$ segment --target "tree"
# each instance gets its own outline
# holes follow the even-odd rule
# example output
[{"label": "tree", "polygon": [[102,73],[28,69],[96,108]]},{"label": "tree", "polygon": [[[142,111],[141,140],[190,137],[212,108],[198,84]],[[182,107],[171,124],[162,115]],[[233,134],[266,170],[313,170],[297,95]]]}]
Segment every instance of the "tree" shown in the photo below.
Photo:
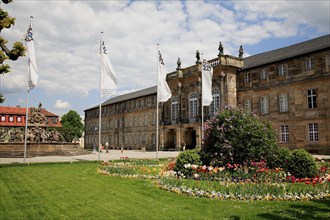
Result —
[{"label": "tree", "polygon": [[270,123],[267,121],[262,121],[254,115],[250,115],[240,110],[230,108],[226,108],[222,113],[217,115],[214,119],[207,122],[205,126],[204,139],[204,143],[200,152],[203,163],[212,165],[223,166],[228,163],[233,164],[241,164],[248,163],[255,161],[265,160],[276,151],[278,147],[276,143],[275,133],[272,128]]},{"label": "tree", "polygon": [[[0,48],[1,46],[0,55],[0,74],[4,74],[10,72],[10,67],[8,64],[4,64],[5,59],[6,60],[10,60],[14,61],[18,59],[20,56],[24,56],[26,50],[22,42],[17,42],[13,43],[13,45],[11,49],[6,46],[8,45],[5,45],[9,42],[0,35]],[[0,33],[5,28],[10,28],[11,26],[15,24],[15,18],[9,16],[8,12],[4,11],[1,7],[0,10]],[[3,4],[7,4],[13,1],[11,0],[2,0]],[[2,94],[0,94],[0,103],[4,102],[4,98]]]},{"label": "tree", "polygon": [[5,100],[4,96],[1,94],[0,95],[0,103],[3,103]]},{"label": "tree", "polygon": [[60,131],[66,142],[72,142],[73,140],[81,138],[84,127],[80,116],[76,111],[70,110],[66,115],[65,113],[61,119],[62,128]]}]

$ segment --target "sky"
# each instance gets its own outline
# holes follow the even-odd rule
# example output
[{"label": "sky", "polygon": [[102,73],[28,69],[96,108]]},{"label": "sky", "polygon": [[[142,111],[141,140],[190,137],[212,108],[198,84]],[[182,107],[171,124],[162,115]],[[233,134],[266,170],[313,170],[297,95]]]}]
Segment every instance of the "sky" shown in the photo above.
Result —
[{"label": "sky", "polygon": [[[22,41],[30,23],[30,16],[33,16],[32,23],[39,80],[37,86],[28,93],[29,106],[37,107],[40,102],[43,107],[60,116],[72,110],[84,117],[84,110],[99,105],[100,57],[99,50],[102,31],[107,47],[108,55],[117,76],[118,86],[115,96],[155,86],[157,81],[157,48],[161,51],[168,73],[176,70],[178,57],[180,57],[183,68],[194,65],[196,49],[200,51],[204,59],[217,58],[219,42],[223,44],[225,54],[238,56],[239,45],[243,45],[245,57],[294,44],[330,33],[330,0],[301,1],[297,0],[238,0],[234,1],[214,0],[205,1],[199,0],[182,1],[176,0],[169,1],[81,0],[70,1],[62,0],[51,1],[29,0],[15,0],[9,4],[1,3],[1,7],[16,19],[15,25],[8,29],[2,30],[1,35],[9,41],[8,46],[17,41]],[[27,55],[14,62],[6,61],[11,67],[11,72],[0,78],[0,91],[6,99],[2,106],[26,106],[27,70]]]}]

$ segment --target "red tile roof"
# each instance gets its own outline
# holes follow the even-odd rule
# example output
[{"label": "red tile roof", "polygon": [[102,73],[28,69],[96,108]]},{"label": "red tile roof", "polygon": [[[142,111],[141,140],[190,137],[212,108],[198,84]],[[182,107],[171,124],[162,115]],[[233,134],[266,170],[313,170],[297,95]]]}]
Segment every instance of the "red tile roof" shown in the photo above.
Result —
[{"label": "red tile roof", "polygon": [[[15,115],[26,115],[26,108],[20,107],[12,107],[0,106],[0,114]],[[42,109],[41,112],[43,114],[47,117],[59,117],[59,116],[46,110],[47,109]],[[29,112],[30,114],[30,110],[29,108]]]}]

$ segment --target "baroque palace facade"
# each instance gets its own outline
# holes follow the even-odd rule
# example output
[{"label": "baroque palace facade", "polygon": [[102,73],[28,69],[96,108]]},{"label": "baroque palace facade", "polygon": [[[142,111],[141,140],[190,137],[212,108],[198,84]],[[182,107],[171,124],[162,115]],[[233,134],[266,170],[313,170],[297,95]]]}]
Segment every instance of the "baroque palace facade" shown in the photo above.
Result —
[{"label": "baroque palace facade", "polygon": [[[323,154],[330,154],[330,34],[318,38],[275,50],[243,58],[241,52],[238,57],[223,54],[223,50],[219,47],[218,57],[208,61],[213,67],[212,93],[213,101],[210,106],[204,108],[204,121],[211,118],[226,106],[230,106],[243,108],[250,113],[271,121],[274,129],[277,133],[279,145],[292,149],[303,148],[312,153]],[[179,149],[182,141],[186,143],[186,150],[201,146],[202,142],[201,117],[201,72],[202,64],[198,56],[195,64],[182,69],[180,59],[176,71],[167,74],[167,82],[173,95],[166,103],[159,103],[159,148],[165,150]],[[146,89],[115,97],[108,100],[102,104],[102,128],[101,143],[108,142],[111,149],[135,149],[156,150],[156,99],[157,87],[152,87]],[[85,110],[85,147],[90,147],[98,144],[98,130],[99,110],[97,106]]]}]

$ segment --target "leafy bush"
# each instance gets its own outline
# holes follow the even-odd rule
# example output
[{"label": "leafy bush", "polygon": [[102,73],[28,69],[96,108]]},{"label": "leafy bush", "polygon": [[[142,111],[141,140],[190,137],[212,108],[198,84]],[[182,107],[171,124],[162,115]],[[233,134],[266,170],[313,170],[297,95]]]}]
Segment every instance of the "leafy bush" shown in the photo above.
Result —
[{"label": "leafy bush", "polygon": [[273,154],[269,155],[267,159],[267,164],[269,168],[282,168],[286,171],[288,171],[288,164],[289,158],[291,153],[289,149],[285,147],[280,147],[275,150],[274,150]]},{"label": "leafy bush", "polygon": [[272,152],[277,149],[275,134],[269,122],[262,121],[254,115],[250,115],[242,111],[231,108],[226,108],[222,113],[217,115],[214,119],[205,123],[204,142],[200,154],[205,165],[222,166],[228,163],[233,164],[242,164],[246,163],[248,164],[252,161],[256,161],[265,160],[268,156],[273,154]]},{"label": "leafy bush", "polygon": [[292,153],[289,158],[288,165],[288,170],[291,174],[297,178],[313,177],[317,175],[317,166],[316,162],[312,156],[312,155],[307,152],[306,150],[302,149],[297,149],[292,152]]},{"label": "leafy bush", "polygon": [[186,176],[190,176],[191,175],[191,171],[187,169],[185,169],[184,165],[187,164],[201,165],[201,158],[199,154],[198,155],[198,150],[186,150],[178,155],[176,161],[175,165],[173,170],[177,172],[181,172],[182,173]]}]

